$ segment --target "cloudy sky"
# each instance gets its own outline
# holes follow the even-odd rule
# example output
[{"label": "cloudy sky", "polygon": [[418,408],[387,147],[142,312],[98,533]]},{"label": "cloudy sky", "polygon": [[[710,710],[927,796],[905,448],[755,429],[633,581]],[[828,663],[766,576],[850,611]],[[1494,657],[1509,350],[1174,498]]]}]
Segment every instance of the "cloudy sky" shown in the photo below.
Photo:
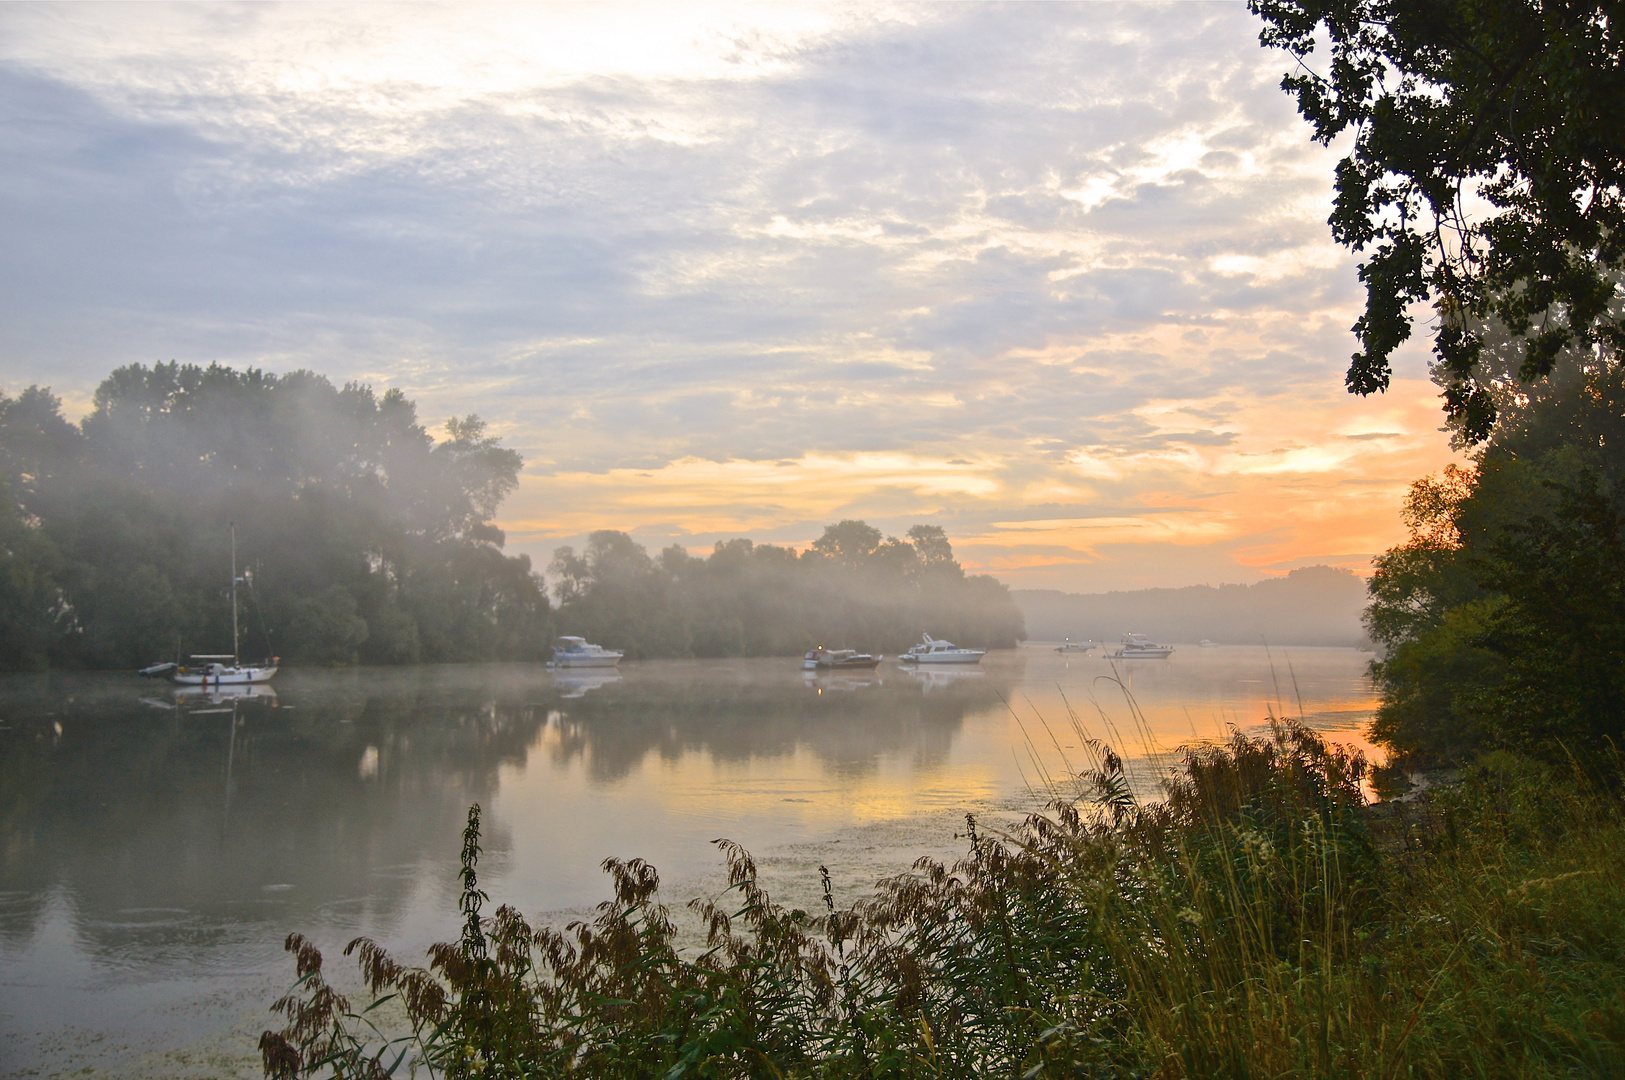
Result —
[{"label": "cloudy sky", "polygon": [[830,521],[858,516],[896,533],[919,521],[944,525],[963,561],[1018,586],[1091,590],[1254,580],[1315,561],[1357,566],[1401,536],[1396,507],[1407,483],[1450,459],[1421,348],[1404,356],[1386,397],[1351,399],[1341,387],[1360,299],[1352,258],[1331,244],[1325,224],[1336,151],[1314,147],[1277,82],[1288,61],[1257,46],[1257,25],[1241,3],[1150,5],[659,5],[0,6],[0,390],[48,383],[76,416],[114,365],[172,359],[315,371],[407,391],[427,420],[477,412],[527,458],[521,488],[502,509],[511,547],[538,559],[602,526],[701,551],[723,536],[806,544]]}]

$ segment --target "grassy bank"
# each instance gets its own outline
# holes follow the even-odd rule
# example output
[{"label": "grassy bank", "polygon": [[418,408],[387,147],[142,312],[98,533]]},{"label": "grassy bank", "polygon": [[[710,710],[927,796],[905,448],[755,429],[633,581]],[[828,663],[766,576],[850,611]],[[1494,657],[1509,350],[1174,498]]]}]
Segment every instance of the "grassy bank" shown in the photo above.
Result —
[{"label": "grassy bank", "polygon": [[691,905],[710,932],[707,952],[682,954],[652,866],[609,861],[616,894],[589,924],[537,929],[508,907],[486,917],[477,879],[479,809],[473,807],[465,840],[462,938],[431,950],[428,969],[407,969],[363,939],[345,951],[359,962],[369,1006],[353,1005],[326,982],[321,954],[295,935],[299,985],[278,1006],[288,1025],[261,1041],[270,1077],[432,1074],[454,1077],[970,1077],[1601,1076],[1625,1073],[1625,829],[1615,761],[1600,773],[1491,756],[1418,804],[1365,807],[1360,793],[1365,764],[1291,724],[1269,736],[1191,752],[1162,803],[1136,804],[1119,763],[1108,751],[1086,780],[1090,798],[1059,802],[1008,837],[987,837],[970,822],[967,856],[952,867],[924,861],[853,906],[787,911],[762,892],[749,854],[723,843],[733,888],[720,899]]}]

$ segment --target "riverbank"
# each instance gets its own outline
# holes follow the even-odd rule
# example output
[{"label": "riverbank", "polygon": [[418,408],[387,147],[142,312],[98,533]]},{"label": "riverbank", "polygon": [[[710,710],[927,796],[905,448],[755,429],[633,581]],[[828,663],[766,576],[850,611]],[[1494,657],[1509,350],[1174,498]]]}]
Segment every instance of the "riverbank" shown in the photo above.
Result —
[{"label": "riverbank", "polygon": [[[1299,727],[1283,726],[1270,735],[1191,752],[1163,804],[1136,803],[1118,761],[1102,753],[1088,804],[1062,803],[1001,838],[967,827],[968,854],[951,868],[926,859],[858,905],[810,912],[778,906],[763,892],[748,854],[726,849],[732,890],[696,911],[711,925],[710,952],[685,955],[644,863],[612,864],[617,896],[588,924],[566,932],[530,927],[511,909],[466,924],[461,940],[437,951],[434,974],[408,972],[363,947],[374,994],[405,990],[418,1039],[391,1047],[470,1075],[783,1076],[943,1076],[1603,1076],[1625,1065],[1625,833],[1615,771],[1603,778],[1504,757],[1489,758],[1415,803],[1372,813],[1362,799],[1363,763]],[[336,1052],[348,1075],[381,1049],[323,993],[319,957],[302,953],[303,991],[284,1005],[294,1025],[265,1044],[272,1073],[294,1077]],[[464,912],[476,906],[477,829],[466,836]]]}]

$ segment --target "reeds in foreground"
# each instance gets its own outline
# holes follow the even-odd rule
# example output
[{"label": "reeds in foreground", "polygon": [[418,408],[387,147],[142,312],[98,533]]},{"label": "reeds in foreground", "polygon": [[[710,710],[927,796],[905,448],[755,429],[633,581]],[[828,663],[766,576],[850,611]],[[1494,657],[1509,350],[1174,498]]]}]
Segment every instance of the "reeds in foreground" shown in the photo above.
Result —
[{"label": "reeds in foreground", "polygon": [[1288,721],[1267,735],[1189,751],[1160,803],[1135,802],[1118,759],[1106,750],[1088,780],[1094,799],[1058,801],[1007,836],[986,836],[969,820],[970,851],[951,867],[926,858],[852,907],[837,907],[827,885],[821,914],[781,908],[761,889],[749,853],[723,841],[731,888],[722,899],[691,904],[709,933],[704,953],[682,955],[652,866],[608,860],[615,895],[593,918],[558,931],[533,927],[508,906],[486,918],[477,881],[479,807],[471,808],[463,851],[462,939],[430,950],[428,968],[404,968],[366,938],[351,943],[370,1002],[359,1010],[325,982],[320,952],[293,935],[299,983],[276,1007],[288,1024],[260,1041],[268,1076],[374,1078],[412,1073],[463,1077],[1204,1077],[1605,1076],[1625,1071],[1625,824],[1615,783],[1496,756],[1417,809],[1363,805],[1364,762]]}]

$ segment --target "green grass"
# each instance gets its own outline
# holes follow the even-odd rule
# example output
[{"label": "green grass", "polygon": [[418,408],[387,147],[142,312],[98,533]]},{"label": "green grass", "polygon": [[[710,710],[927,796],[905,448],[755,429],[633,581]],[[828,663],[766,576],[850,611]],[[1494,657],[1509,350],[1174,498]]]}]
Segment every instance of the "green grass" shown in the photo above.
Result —
[{"label": "green grass", "polygon": [[432,949],[427,968],[405,969],[369,941],[352,942],[370,1005],[358,1009],[326,983],[320,953],[294,935],[299,984],[277,1006],[288,1025],[261,1040],[268,1076],[677,1077],[1556,1077],[1625,1075],[1625,827],[1615,762],[1606,778],[1502,756],[1486,758],[1454,785],[1412,806],[1362,804],[1363,763],[1289,722],[1269,736],[1191,751],[1162,802],[1134,801],[1119,761],[1106,750],[1087,779],[1091,799],[1058,802],[1008,836],[984,836],[971,821],[969,852],[951,867],[925,859],[851,908],[837,908],[826,886],[824,911],[785,910],[762,891],[748,853],[723,843],[732,888],[719,900],[690,905],[708,930],[708,950],[685,956],[649,865],[608,861],[615,896],[592,920],[557,931],[531,926],[509,907],[486,918],[476,876],[480,811],[473,807],[465,840],[462,939]]}]

